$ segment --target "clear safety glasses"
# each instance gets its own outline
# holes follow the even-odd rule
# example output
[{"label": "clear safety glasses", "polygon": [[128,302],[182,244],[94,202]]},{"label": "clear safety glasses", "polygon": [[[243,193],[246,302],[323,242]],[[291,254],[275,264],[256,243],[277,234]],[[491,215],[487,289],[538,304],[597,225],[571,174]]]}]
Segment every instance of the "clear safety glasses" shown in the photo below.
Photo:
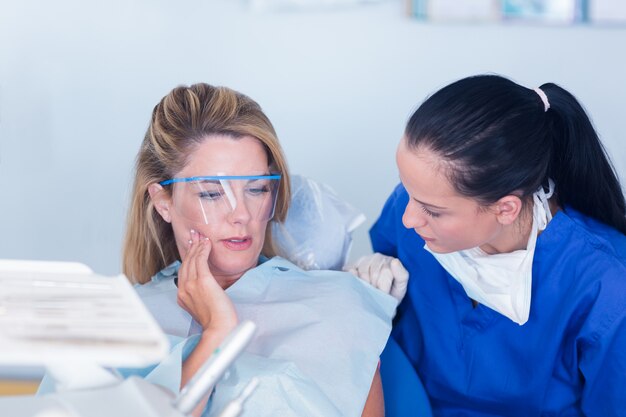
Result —
[{"label": "clear safety glasses", "polygon": [[235,213],[253,220],[265,221],[273,218],[281,175],[276,173],[271,175],[233,176],[224,175],[175,178],[160,182],[160,186],[172,186],[172,197],[174,209],[182,216],[195,223],[211,224],[225,221],[231,215]]}]

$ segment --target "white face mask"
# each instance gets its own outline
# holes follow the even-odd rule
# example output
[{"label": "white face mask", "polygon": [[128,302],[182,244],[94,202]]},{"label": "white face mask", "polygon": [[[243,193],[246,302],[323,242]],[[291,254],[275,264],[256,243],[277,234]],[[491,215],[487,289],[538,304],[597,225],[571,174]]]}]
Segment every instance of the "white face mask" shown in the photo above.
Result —
[{"label": "white face mask", "polygon": [[533,194],[533,223],[526,249],[518,251],[489,255],[478,247],[451,253],[443,254],[434,253],[425,245],[425,249],[432,253],[439,262],[463,287],[467,295],[472,299],[496,311],[522,326],[527,321],[529,316],[531,296],[532,278],[532,265],[538,232],[545,229],[552,217],[548,202],[554,191],[554,182],[549,179],[549,189],[547,194],[541,186],[538,191]]}]

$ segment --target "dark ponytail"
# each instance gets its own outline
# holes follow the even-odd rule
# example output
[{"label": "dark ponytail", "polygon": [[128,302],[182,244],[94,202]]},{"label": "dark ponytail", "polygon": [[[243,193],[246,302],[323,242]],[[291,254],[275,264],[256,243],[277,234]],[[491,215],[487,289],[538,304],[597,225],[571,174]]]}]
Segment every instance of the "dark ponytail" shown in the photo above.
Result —
[{"label": "dark ponytail", "polygon": [[621,233],[626,234],[625,202],[619,181],[588,117],[576,99],[566,91],[553,84],[545,84],[541,88],[549,100],[550,109],[545,111],[544,102],[537,92],[519,85],[503,77],[492,75],[481,75],[460,80],[441,89],[426,100],[414,113],[407,124],[405,134],[409,148],[415,149],[422,146],[442,156],[449,164],[448,176],[459,194],[476,199],[482,204],[488,205],[514,192],[527,199],[550,178],[556,182],[556,196],[559,206],[565,209],[569,206],[618,229]]},{"label": "dark ponytail", "polygon": [[626,234],[626,205],[619,181],[604,148],[597,135],[587,114],[573,95],[557,85],[550,83],[540,86],[548,98],[551,108],[548,112],[549,127],[553,142],[553,150],[548,172],[557,185],[557,200],[560,207],[570,206],[581,212],[612,226]]}]

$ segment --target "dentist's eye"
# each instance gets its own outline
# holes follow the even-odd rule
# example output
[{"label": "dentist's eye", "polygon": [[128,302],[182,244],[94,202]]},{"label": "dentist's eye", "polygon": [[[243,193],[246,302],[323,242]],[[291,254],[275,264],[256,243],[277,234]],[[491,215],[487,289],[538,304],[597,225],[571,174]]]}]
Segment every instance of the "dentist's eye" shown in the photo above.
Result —
[{"label": "dentist's eye", "polygon": [[435,218],[440,216],[440,214],[438,213],[436,213],[428,209],[424,206],[421,206],[422,211],[429,216]]}]

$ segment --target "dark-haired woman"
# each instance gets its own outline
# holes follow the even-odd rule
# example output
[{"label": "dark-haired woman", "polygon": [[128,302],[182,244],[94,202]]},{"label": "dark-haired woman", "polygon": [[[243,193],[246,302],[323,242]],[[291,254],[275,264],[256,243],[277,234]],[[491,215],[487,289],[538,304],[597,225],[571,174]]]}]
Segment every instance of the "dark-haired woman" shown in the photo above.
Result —
[{"label": "dark-haired woman", "polygon": [[392,337],[399,344],[423,382],[435,416],[626,416],[626,223],[624,198],[620,184],[586,113],[572,94],[552,83],[530,90],[500,76],[485,75],[466,78],[447,86],[428,98],[410,118],[396,155],[401,180],[370,232],[374,251],[399,259],[409,272],[408,291],[398,309]]}]

